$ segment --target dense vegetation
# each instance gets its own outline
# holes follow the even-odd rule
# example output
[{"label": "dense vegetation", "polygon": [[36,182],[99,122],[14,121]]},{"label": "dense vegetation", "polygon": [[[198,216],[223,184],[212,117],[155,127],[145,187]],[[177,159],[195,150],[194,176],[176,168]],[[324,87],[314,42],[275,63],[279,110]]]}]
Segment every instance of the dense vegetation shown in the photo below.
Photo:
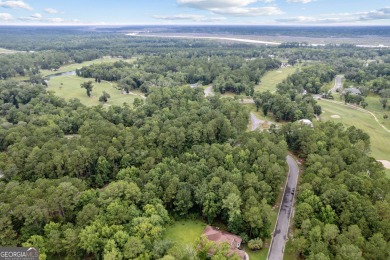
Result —
[{"label": "dense vegetation", "polygon": [[296,236],[293,241],[293,245],[298,254],[306,259],[388,259],[390,255],[389,247],[390,233],[390,181],[385,176],[382,166],[372,158],[365,155],[369,147],[369,136],[360,130],[353,127],[345,129],[341,124],[329,123],[317,125],[315,129],[303,128],[299,125],[289,125],[282,130],[286,138],[289,147],[305,159],[305,170],[299,185],[295,218]]},{"label": "dense vegetation", "polygon": [[[75,100],[68,103],[46,92],[43,87],[33,86],[26,83],[4,82],[0,86],[3,115],[9,122],[3,122],[0,134],[1,143],[0,168],[5,179],[0,190],[1,210],[2,245],[30,245],[39,246],[49,259],[57,255],[101,257],[116,254],[131,258],[142,255],[147,258],[158,258],[168,254],[176,255],[175,246],[168,241],[162,241],[164,228],[172,219],[193,216],[203,217],[209,224],[219,220],[225,222],[230,230],[248,238],[269,238],[271,206],[275,201],[279,187],[285,175],[286,144],[270,134],[244,133],[247,123],[247,111],[232,100],[215,98],[205,99],[201,90],[188,88],[160,88],[152,90],[144,106],[134,109],[127,107],[111,107],[107,111],[100,107],[86,108]],[[128,244],[138,244],[129,248]]]},{"label": "dense vegetation", "polygon": [[[349,85],[362,84],[370,91],[387,100],[389,85],[389,50],[368,50],[347,46],[310,47],[290,44],[278,47],[260,47],[242,44],[226,44],[208,41],[134,38],[104,30],[96,32],[66,28],[36,30],[15,27],[15,29],[0,28],[0,46],[26,52],[0,56],[0,246],[38,246],[43,258],[144,259],[207,259],[209,243],[201,239],[199,247],[183,247],[164,237],[165,228],[177,219],[200,219],[210,224],[220,223],[230,231],[240,235],[251,248],[262,248],[269,237],[274,206],[287,172],[285,158],[289,149],[302,159],[304,171],[298,187],[293,246],[298,256],[309,259],[388,259],[390,255],[390,180],[385,178],[383,167],[367,154],[371,148],[369,135],[354,127],[345,129],[341,124],[316,123],[314,128],[292,123],[266,133],[246,132],[249,111],[236,100],[219,96],[205,98],[202,88],[185,86],[193,83],[212,84],[218,93],[231,92],[253,96],[257,109],[279,121],[293,121],[321,114],[322,110],[310,94],[319,94],[323,85],[331,82],[337,73],[344,73]],[[94,84],[90,79],[112,81],[126,93],[136,88],[148,94],[144,103],[137,99],[135,105],[85,107],[78,99],[64,100],[47,91],[44,80],[39,73],[41,69],[56,69],[65,64],[95,59],[105,56],[138,57],[134,63],[119,62],[88,66],[77,70],[78,76],[89,78],[81,86],[87,89]],[[299,66],[299,70],[277,86],[276,93],[253,91],[266,71],[280,68],[280,59]],[[226,248],[215,249],[215,259],[226,258]],[[29,76],[23,83],[11,79],[18,76]],[[110,97],[102,94],[102,103]]]},{"label": "dense vegetation", "polygon": [[117,62],[113,64],[103,64],[84,67],[76,71],[77,75],[88,78],[95,78],[97,82],[98,80],[117,81],[119,88],[127,92],[133,89],[139,89],[146,93],[153,87],[160,87],[167,86],[172,87],[180,85],[197,83],[206,85],[214,83],[214,89],[222,93],[229,91],[239,94],[244,93],[249,96],[253,95],[255,85],[259,83],[260,78],[268,70],[279,68],[281,63],[279,61],[271,59],[256,59],[248,61],[239,56],[232,56],[220,57],[216,56],[198,57],[193,54],[185,53],[182,55],[164,55],[139,59],[134,65],[123,62]]}]

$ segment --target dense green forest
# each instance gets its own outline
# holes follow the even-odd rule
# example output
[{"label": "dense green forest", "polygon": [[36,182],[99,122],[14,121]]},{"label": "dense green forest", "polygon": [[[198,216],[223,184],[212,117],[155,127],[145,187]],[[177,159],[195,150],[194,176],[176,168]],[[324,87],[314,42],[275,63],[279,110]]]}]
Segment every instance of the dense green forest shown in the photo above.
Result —
[{"label": "dense green forest", "polygon": [[[242,237],[244,243],[269,239],[274,221],[272,215],[288,171],[285,159],[289,151],[301,159],[303,173],[298,184],[292,245],[298,259],[388,259],[390,255],[390,181],[385,175],[382,165],[367,155],[370,150],[370,136],[359,129],[330,122],[315,122],[314,128],[293,122],[303,118],[312,119],[323,112],[312,94],[322,94],[322,87],[333,81],[336,74],[345,74],[347,85],[362,85],[361,90],[381,95],[382,100],[389,98],[389,49],[360,49],[350,46],[303,47],[292,44],[276,47],[246,45],[194,40],[180,40],[132,37],[112,32],[46,28],[35,31],[30,28],[0,29],[0,47],[24,51],[0,56],[0,246],[38,246],[43,259],[207,259],[207,247],[183,247],[164,236],[166,228],[177,220],[196,219],[209,224],[217,224]],[[64,100],[48,90],[40,71],[57,69],[64,65],[93,60],[105,56],[135,58],[133,63],[119,61],[82,67],[76,71],[77,76],[95,80],[97,85],[102,80],[114,83],[116,87],[128,93],[132,90],[142,90],[147,98],[132,104],[87,107],[77,99]],[[248,132],[249,107],[239,104],[239,99],[223,96],[227,92],[252,97],[258,111],[284,124],[264,132]],[[287,63],[298,67],[296,72],[277,85],[275,92],[255,92],[254,88],[268,70],[276,70]],[[189,87],[188,84],[213,85],[216,95],[205,98],[202,87]],[[225,248],[215,248],[215,259],[227,258]]]},{"label": "dense green forest", "polygon": [[[144,258],[159,258],[167,254],[176,254],[171,243],[161,240],[165,227],[172,219],[193,216],[204,217],[209,224],[219,220],[225,221],[231,231],[248,238],[269,236],[270,219],[269,214],[286,171],[284,159],[287,151],[287,144],[272,134],[245,133],[247,122],[247,111],[233,100],[216,98],[204,99],[202,90],[187,88],[159,88],[152,90],[144,106],[134,109],[127,107],[111,107],[106,111],[102,107],[86,108],[75,100],[67,103],[45,91],[43,87],[6,81],[0,85],[1,99],[10,108],[2,112],[7,121],[2,124],[0,136],[1,141],[0,168],[6,182],[2,182],[0,192],[1,201],[2,245],[38,245],[48,258],[61,254],[72,256],[90,255],[97,258],[117,253],[131,259],[142,254]],[[131,253],[125,243],[135,243],[139,246]]]},{"label": "dense green forest", "polygon": [[299,125],[288,125],[282,131],[290,148],[305,159],[305,170],[298,187],[298,194],[295,216],[295,236],[292,243],[294,248],[300,256],[306,259],[388,259],[390,255],[390,228],[390,181],[385,176],[381,165],[372,158],[366,155],[370,143],[368,135],[359,129],[352,127],[345,129],[342,124],[328,123],[319,125],[314,129],[303,128]]}]

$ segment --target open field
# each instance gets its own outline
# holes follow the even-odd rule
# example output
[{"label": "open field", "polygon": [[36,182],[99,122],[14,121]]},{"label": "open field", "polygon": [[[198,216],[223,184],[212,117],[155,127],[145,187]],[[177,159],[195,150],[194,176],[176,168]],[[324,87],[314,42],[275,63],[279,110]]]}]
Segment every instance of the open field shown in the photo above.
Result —
[{"label": "open field", "polygon": [[[390,117],[390,110],[387,110],[390,108],[388,108],[385,110],[383,109],[381,104],[380,103],[380,97],[376,95],[370,95],[366,97],[365,96],[365,100],[368,104],[369,105],[365,108],[368,110],[376,114],[377,117],[383,125],[390,129],[390,118],[387,119],[382,118],[385,114],[389,116]],[[389,107],[390,105],[390,104],[388,105]]]},{"label": "open field", "polygon": [[255,91],[259,91],[263,92],[268,90],[272,92],[276,90],[276,85],[283,81],[285,79],[296,71],[297,67],[285,67],[287,68],[282,68],[280,69],[267,72],[261,79],[261,83],[255,86]]},{"label": "open field", "polygon": [[167,228],[165,234],[165,238],[173,241],[179,244],[184,245],[188,245],[195,246],[197,239],[199,239],[203,232],[206,226],[206,224],[199,220],[181,220],[176,222],[172,225]]},{"label": "open field", "polygon": [[108,57],[103,58],[90,61],[86,61],[82,63],[76,63],[67,65],[60,67],[57,71],[45,70],[41,70],[41,74],[44,76],[71,71],[74,71],[79,68],[92,65],[94,64],[111,63],[122,60],[122,61],[129,62],[134,62],[136,58],[126,59]]},{"label": "open field", "polygon": [[1,48],[0,49],[0,54],[9,54],[16,53],[19,51],[12,50]]},{"label": "open field", "polygon": [[[49,80],[48,86],[49,84],[48,90],[53,92],[57,95],[67,100],[78,98],[84,105],[89,106],[95,106],[101,104],[99,101],[99,97],[101,96],[103,91],[105,91],[110,94],[111,97],[106,104],[109,105],[116,105],[121,106],[125,102],[132,106],[134,99],[138,96],[130,94],[127,95],[121,94],[121,91],[115,88],[115,85],[107,81],[103,81],[99,84],[100,83],[95,83],[94,79],[88,78],[83,78],[75,76],[58,76],[60,77],[55,77]],[[94,86],[91,97],[87,97],[86,90],[80,87],[82,83],[88,81],[94,81]]]},{"label": "open field", "polygon": [[319,103],[323,109],[323,113],[321,116],[321,120],[332,120],[336,122],[341,122],[347,127],[351,126],[355,126],[361,129],[370,135],[371,141],[371,156],[379,160],[390,160],[390,133],[386,132],[374,119],[370,114],[352,109],[339,104],[329,102],[322,100],[318,100]]},{"label": "open field", "polygon": [[385,172],[387,177],[390,179],[390,169],[386,169]]}]

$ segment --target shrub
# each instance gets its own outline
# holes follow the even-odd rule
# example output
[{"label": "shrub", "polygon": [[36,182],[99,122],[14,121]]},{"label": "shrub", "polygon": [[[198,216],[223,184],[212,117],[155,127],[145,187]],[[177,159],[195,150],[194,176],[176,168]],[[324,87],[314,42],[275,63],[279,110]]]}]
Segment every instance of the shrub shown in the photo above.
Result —
[{"label": "shrub", "polygon": [[253,239],[248,242],[248,248],[251,250],[259,250],[263,248],[263,242],[261,238],[255,238],[257,239]]}]

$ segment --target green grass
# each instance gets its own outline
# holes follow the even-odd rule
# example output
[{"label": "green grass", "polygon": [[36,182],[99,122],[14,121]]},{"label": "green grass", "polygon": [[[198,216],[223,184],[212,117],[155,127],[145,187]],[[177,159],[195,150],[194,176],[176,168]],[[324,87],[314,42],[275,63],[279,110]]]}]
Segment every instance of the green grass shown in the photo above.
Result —
[{"label": "green grass", "polygon": [[[319,104],[323,107],[323,113],[321,116],[322,120],[330,120],[343,123],[346,127],[353,126],[361,129],[370,135],[371,143],[371,153],[370,155],[377,159],[386,160],[390,160],[390,133],[386,132],[374,119],[370,114],[352,109],[339,104],[331,103],[323,100],[319,100]],[[341,118],[332,118],[331,115],[337,115]]]},{"label": "green grass", "polygon": [[197,244],[195,244],[198,238],[199,239],[203,232],[206,226],[206,224],[199,220],[179,220],[181,221],[177,221],[172,225],[168,227],[167,228],[165,232],[165,239],[169,239],[179,244],[183,245],[187,245],[187,244],[195,246]]},{"label": "green grass", "polygon": [[[94,79],[88,78],[83,78],[76,76],[58,76],[60,77],[55,77],[49,80],[48,86],[48,91],[53,91],[56,95],[65,99],[66,100],[77,98],[86,106],[95,106],[101,104],[99,101],[99,97],[101,96],[103,91],[105,91],[110,94],[111,97],[106,104],[109,105],[116,105],[121,106],[125,102],[132,106],[134,99],[139,96],[128,94],[130,95],[123,95],[120,90],[116,89],[114,84],[104,81],[100,83],[95,83]],[[88,97],[85,89],[81,88],[80,85],[82,83],[90,80],[94,82],[94,86],[91,96],[92,97]]]},{"label": "green grass", "polygon": [[[368,104],[369,105],[365,108],[368,110],[376,114],[377,117],[380,122],[389,129],[390,129],[390,119],[384,119],[383,117],[385,114],[389,116],[390,118],[390,110],[382,108],[382,104],[380,102],[380,97],[377,95],[370,95],[366,97],[365,96],[365,100]],[[389,107],[390,105],[390,104],[388,105]]]},{"label": "green grass", "polygon": [[254,251],[246,250],[247,254],[248,252],[249,258],[251,260],[265,260],[267,259],[268,249],[267,247],[267,249],[263,249],[259,251]]},{"label": "green grass", "polygon": [[276,90],[276,86],[280,83],[290,75],[294,73],[297,69],[297,67],[285,67],[287,68],[282,68],[280,69],[267,72],[261,79],[261,83],[255,86],[255,91],[259,91],[263,92],[268,90],[272,92]]},{"label": "green grass", "polygon": [[135,60],[134,58],[130,59],[126,59],[107,57],[103,57],[103,58],[90,61],[86,61],[82,63],[76,63],[63,66],[59,68],[60,69],[56,71],[46,70],[41,70],[41,74],[44,76],[52,75],[53,74],[71,71],[74,71],[79,68],[92,65],[94,64],[111,63],[122,60],[123,61],[130,62],[134,62]]},{"label": "green grass", "polygon": [[284,253],[283,260],[297,260],[296,252],[293,249],[291,244],[291,240],[288,240],[286,244],[285,250]]},{"label": "green grass", "polygon": [[385,172],[386,176],[390,179],[390,169],[386,169]]}]

